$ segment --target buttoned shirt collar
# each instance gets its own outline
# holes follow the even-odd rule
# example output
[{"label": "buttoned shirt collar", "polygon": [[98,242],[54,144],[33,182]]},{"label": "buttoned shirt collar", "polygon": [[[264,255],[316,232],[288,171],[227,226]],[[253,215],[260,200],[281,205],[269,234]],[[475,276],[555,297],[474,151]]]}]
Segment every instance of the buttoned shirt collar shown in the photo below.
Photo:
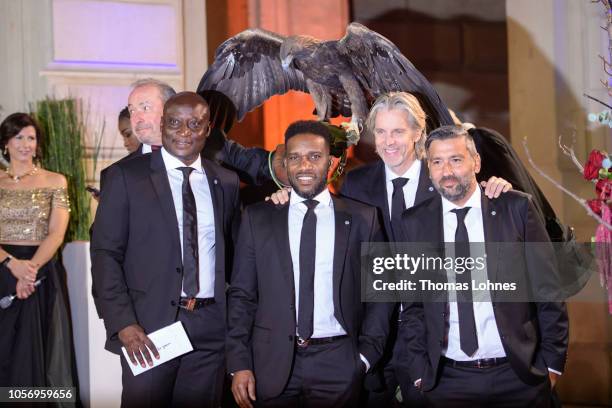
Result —
[{"label": "buttoned shirt collar", "polygon": [[480,187],[477,187],[468,200],[463,206],[459,206],[448,200],[442,196],[442,208],[444,215],[454,209],[468,207],[481,209],[482,205],[481,204],[481,192]]},{"label": "buttoned shirt collar", "polygon": [[416,158],[412,164],[405,173],[401,175],[397,175],[386,163],[385,166],[385,174],[387,182],[392,182],[393,179],[400,177],[408,178],[408,183],[418,183],[422,162]]},{"label": "buttoned shirt collar", "polygon": [[163,146],[160,150],[162,155],[163,160],[166,168],[166,170],[175,169],[182,167],[190,167],[194,168],[198,172],[203,172],[200,155],[196,159],[193,163],[188,166],[180,160],[174,156],[169,153]]},{"label": "buttoned shirt collar", "polygon": [[[323,191],[312,199],[317,201],[323,205],[330,206],[332,202],[331,194],[326,187]],[[293,194],[290,195],[290,206],[301,203],[302,202],[307,200],[302,197],[293,189]]]}]

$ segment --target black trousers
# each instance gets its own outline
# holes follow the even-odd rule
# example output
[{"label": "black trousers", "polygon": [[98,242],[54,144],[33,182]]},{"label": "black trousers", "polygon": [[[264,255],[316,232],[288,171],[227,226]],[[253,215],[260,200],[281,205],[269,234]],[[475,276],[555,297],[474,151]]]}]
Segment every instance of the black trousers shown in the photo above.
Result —
[{"label": "black trousers", "polygon": [[[390,331],[383,355],[377,366],[366,375],[364,381],[364,389],[362,392],[362,399],[361,406],[366,408],[397,407],[401,406],[413,408],[421,408],[425,406],[425,401],[421,393],[414,386],[406,386],[413,384],[412,380],[402,372],[395,370],[393,366],[393,352],[397,337],[399,308],[400,307],[396,307],[390,322]],[[397,386],[401,386],[402,401],[401,405],[396,398]]]},{"label": "black trousers", "polygon": [[259,408],[319,408],[356,407],[359,403],[359,396],[365,367],[360,358],[359,353],[350,337],[346,337],[327,344],[313,345],[304,348],[296,347],[293,364],[289,380],[282,393],[278,397],[263,401],[257,400],[255,405]]},{"label": "black trousers", "polygon": [[485,369],[456,367],[441,364],[438,384],[432,390],[423,393],[428,406],[441,407],[463,407],[467,408],[478,407],[490,407],[507,408],[530,407],[545,408],[550,407],[551,399],[551,388],[548,379],[535,386],[526,384],[518,378],[508,362],[498,366]]},{"label": "black trousers", "polygon": [[190,312],[179,308],[179,319],[182,323],[194,348],[192,352],[167,362],[136,376],[133,375],[129,367],[130,362],[121,357],[123,390],[122,395],[122,407],[190,407],[215,408],[220,407],[224,377],[224,346],[225,324],[219,305],[213,304]]}]

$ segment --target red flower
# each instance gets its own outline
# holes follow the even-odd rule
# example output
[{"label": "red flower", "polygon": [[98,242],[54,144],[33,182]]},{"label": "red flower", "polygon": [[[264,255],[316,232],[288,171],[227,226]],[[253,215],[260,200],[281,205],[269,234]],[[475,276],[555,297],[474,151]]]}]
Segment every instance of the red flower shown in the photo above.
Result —
[{"label": "red flower", "polygon": [[590,199],[592,200],[587,200],[587,204],[588,204],[592,211],[598,215],[601,215],[601,212],[602,200],[596,199]]},{"label": "red flower", "polygon": [[612,198],[612,180],[608,179],[602,179],[597,182],[596,186],[596,190],[598,198],[604,200],[608,200]]},{"label": "red flower", "polygon": [[587,161],[585,165],[583,174],[585,179],[589,180],[593,180],[597,178],[599,171],[602,166],[602,162],[606,157],[603,153],[595,149],[591,151],[591,152]]}]

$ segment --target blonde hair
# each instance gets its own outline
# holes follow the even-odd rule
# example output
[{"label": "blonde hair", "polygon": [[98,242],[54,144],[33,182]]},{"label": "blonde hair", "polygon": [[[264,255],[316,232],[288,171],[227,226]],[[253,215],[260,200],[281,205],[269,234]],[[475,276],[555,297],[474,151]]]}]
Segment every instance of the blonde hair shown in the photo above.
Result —
[{"label": "blonde hair", "polygon": [[406,115],[407,122],[412,129],[420,131],[420,137],[415,143],[415,151],[418,159],[422,159],[425,155],[425,150],[424,145],[426,137],[426,115],[420,104],[415,96],[406,92],[392,92],[382,95],[377,98],[369,112],[366,122],[366,127],[368,132],[373,133],[377,113],[383,110],[389,111],[394,110],[403,111]]}]

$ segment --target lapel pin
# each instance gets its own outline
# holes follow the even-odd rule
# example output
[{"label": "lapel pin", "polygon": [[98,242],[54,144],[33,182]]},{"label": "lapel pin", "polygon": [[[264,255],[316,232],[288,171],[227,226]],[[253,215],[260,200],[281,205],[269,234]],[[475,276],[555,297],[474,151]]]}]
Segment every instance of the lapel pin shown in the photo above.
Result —
[{"label": "lapel pin", "polygon": [[216,186],[218,184],[218,180],[217,179],[213,179],[215,180],[213,181]]},{"label": "lapel pin", "polygon": [[430,186],[428,189],[430,192],[434,190],[433,186]]},{"label": "lapel pin", "polygon": [[496,211],[494,209],[492,212],[491,210],[491,215],[495,216],[496,215]]}]

